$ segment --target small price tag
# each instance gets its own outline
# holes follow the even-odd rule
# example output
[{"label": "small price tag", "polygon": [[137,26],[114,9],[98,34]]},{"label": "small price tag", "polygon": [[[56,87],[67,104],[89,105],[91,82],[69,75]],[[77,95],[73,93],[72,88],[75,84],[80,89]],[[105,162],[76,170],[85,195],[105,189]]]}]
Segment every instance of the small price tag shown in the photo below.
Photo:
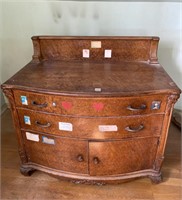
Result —
[{"label": "small price tag", "polygon": [[91,48],[101,48],[101,41],[91,41]]},{"label": "small price tag", "polygon": [[22,105],[28,105],[27,97],[25,96],[21,96],[21,101]]},{"label": "small price tag", "polygon": [[103,90],[100,88],[95,88],[95,90],[94,88],[95,92],[101,92]]},{"label": "small price tag", "polygon": [[26,136],[27,140],[29,140],[39,142],[39,135],[38,134],[34,134],[29,132],[26,132]]},{"label": "small price tag", "polygon": [[71,123],[63,122],[59,122],[59,130],[68,131],[73,131],[73,125]]},{"label": "small price tag", "polygon": [[30,117],[28,116],[24,116],[24,123],[30,125],[31,125]]},{"label": "small price tag", "polygon": [[160,109],[161,103],[160,101],[153,101],[151,106],[151,110],[156,110]]},{"label": "small price tag", "polygon": [[115,125],[99,125],[99,131],[101,132],[105,132],[118,131],[118,127]]},{"label": "small price tag", "polygon": [[104,57],[107,58],[111,58],[112,52],[112,50],[105,50],[104,53]]},{"label": "small price tag", "polygon": [[54,139],[46,137],[47,136],[42,136],[42,142],[46,144],[50,144],[55,145],[55,143]]},{"label": "small price tag", "polygon": [[83,55],[84,58],[89,58],[90,53],[89,49],[83,49],[83,53],[82,51]]}]

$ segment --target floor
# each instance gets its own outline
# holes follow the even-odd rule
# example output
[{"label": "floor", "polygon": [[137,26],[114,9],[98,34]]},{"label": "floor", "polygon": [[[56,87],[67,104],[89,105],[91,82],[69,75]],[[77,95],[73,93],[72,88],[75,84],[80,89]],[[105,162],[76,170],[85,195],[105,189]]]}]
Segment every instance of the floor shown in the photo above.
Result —
[{"label": "floor", "polygon": [[11,117],[9,109],[2,115],[1,128],[2,132],[1,137],[1,200],[12,199],[24,199],[51,200],[55,199],[68,200],[136,200],[178,200],[182,199],[182,182],[181,171],[182,173],[181,164],[181,134],[179,129],[171,123],[165,156],[165,160],[162,168],[163,178],[163,182],[157,185],[152,184],[148,178],[142,178],[129,182],[116,185],[95,186],[87,185],[79,185],[58,179],[42,172],[37,171],[29,177],[25,177],[19,173],[19,157],[17,151],[17,144]]}]

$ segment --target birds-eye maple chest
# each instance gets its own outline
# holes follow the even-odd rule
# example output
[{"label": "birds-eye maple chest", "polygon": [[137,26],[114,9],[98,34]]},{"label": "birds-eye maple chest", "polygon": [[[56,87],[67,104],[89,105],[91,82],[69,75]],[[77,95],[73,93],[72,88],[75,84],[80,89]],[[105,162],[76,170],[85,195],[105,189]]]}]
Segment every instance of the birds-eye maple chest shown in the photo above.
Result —
[{"label": "birds-eye maple chest", "polygon": [[20,172],[25,175],[30,175],[34,170],[38,170],[69,179],[74,182],[79,183],[104,184],[108,182],[118,182],[134,178],[147,176],[156,183],[161,181],[161,167],[164,157],[164,153],[173,106],[180,94],[180,90],[158,62],[157,53],[159,37],[93,37],[37,36],[32,37],[34,52],[32,61],[23,68],[1,86],[10,104],[18,142],[19,153],[21,161]]}]

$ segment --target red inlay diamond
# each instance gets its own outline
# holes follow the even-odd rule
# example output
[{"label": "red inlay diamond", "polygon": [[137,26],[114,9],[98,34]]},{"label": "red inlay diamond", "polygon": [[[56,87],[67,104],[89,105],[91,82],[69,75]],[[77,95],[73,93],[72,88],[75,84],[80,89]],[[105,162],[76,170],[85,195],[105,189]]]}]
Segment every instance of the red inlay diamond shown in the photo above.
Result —
[{"label": "red inlay diamond", "polygon": [[65,102],[67,101],[61,103],[63,108],[67,110],[70,110],[72,107],[72,103],[70,102]]},{"label": "red inlay diamond", "polygon": [[96,111],[100,111],[104,108],[104,104],[102,103],[93,103],[93,106]]}]

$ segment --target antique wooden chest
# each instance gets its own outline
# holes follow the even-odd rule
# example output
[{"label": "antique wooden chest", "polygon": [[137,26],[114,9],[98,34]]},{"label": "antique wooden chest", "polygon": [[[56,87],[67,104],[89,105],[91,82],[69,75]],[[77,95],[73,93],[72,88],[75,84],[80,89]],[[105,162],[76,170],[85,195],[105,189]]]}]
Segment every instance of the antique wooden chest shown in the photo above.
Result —
[{"label": "antique wooden chest", "polygon": [[75,37],[53,36],[32,36],[34,51],[33,60],[23,68],[1,86],[10,103],[13,118],[17,136],[21,163],[20,172],[25,175],[30,175],[34,170],[38,170],[69,179],[74,182],[82,183],[101,184],[116,182],[146,176],[156,183],[161,181],[161,167],[164,157],[164,153],[173,106],[180,94],[180,90],[158,62],[157,53],[159,37]]}]

